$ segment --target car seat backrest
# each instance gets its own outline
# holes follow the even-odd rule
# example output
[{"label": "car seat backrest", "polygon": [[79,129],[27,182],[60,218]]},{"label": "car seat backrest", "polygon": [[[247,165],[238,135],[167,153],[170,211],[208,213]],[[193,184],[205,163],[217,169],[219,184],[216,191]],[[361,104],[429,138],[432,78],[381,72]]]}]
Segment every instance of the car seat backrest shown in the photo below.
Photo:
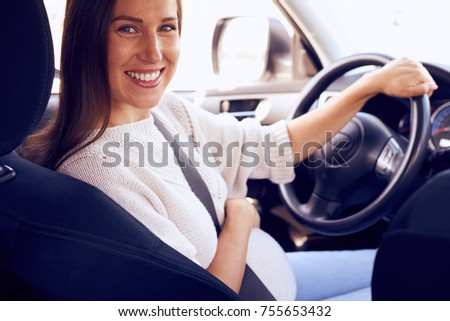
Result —
[{"label": "car seat backrest", "polygon": [[0,2],[0,19],[8,28],[3,37],[4,45],[0,53],[1,70],[5,73],[0,88],[0,169],[0,263],[0,300],[42,300],[46,299],[79,300],[235,300],[239,298],[234,292],[209,273],[165,244],[121,207],[95,187],[51,170],[43,168],[19,157],[13,151],[38,124],[48,102],[53,76],[53,52],[48,21],[42,0],[16,0]]},{"label": "car seat backrest", "polygon": [[7,154],[17,147],[26,136],[34,129],[46,108],[53,80],[54,70],[54,59],[52,41],[45,11],[42,1],[3,1],[0,5],[0,15],[2,23],[7,27],[7,31],[2,34],[2,50],[0,50],[0,61],[3,76],[0,81],[1,98],[0,131],[0,155]]}]

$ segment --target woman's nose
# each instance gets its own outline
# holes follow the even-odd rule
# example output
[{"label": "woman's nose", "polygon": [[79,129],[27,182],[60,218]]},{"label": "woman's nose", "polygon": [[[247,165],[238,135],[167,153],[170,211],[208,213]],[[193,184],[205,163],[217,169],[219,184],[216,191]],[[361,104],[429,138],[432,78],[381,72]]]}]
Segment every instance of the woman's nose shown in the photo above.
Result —
[{"label": "woman's nose", "polygon": [[157,35],[152,35],[143,39],[142,40],[142,50],[139,58],[144,62],[146,63],[153,64],[159,63],[162,59],[162,51],[161,44],[159,40]]}]

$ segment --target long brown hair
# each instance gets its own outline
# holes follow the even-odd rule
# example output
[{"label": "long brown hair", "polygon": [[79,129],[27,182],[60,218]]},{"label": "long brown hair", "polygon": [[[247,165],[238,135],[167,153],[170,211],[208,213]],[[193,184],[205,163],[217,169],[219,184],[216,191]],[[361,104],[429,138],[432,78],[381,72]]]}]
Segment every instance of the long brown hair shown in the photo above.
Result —
[{"label": "long brown hair", "polygon": [[[111,93],[108,74],[108,35],[112,11],[116,0],[67,0],[61,52],[61,71],[60,104],[57,115],[47,126],[28,137],[19,151],[22,156],[38,164],[55,170],[66,159],[97,140],[106,130],[111,115]],[[178,28],[181,34],[182,18],[182,0],[177,0]],[[101,123],[99,132],[92,139],[86,140],[98,127]]]}]

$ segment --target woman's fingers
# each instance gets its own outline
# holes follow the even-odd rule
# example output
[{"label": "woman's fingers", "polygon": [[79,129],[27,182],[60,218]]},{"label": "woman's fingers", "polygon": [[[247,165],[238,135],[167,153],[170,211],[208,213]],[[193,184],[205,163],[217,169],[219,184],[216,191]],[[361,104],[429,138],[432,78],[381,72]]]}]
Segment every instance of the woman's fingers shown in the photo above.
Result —
[{"label": "woman's fingers", "polygon": [[246,221],[250,224],[249,227],[259,227],[260,223],[260,219],[259,214],[255,207],[245,198],[233,198],[227,200],[225,206],[228,219],[231,215],[233,219],[237,219],[243,222]]},{"label": "woman's fingers", "polygon": [[409,96],[413,96],[428,95],[430,98],[433,93],[438,87],[436,83],[432,82],[428,82],[426,83],[422,83],[415,86],[410,87],[410,92]]}]

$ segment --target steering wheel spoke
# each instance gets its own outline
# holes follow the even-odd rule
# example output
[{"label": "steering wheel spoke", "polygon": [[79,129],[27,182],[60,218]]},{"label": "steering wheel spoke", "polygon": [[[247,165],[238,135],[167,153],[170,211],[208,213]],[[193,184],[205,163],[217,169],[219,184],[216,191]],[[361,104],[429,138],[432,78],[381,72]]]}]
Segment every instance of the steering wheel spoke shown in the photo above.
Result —
[{"label": "steering wheel spoke", "polygon": [[313,220],[329,220],[335,218],[342,210],[342,203],[338,201],[331,201],[323,198],[317,194],[313,193],[307,203],[303,204],[299,207],[299,211],[306,217]]}]

